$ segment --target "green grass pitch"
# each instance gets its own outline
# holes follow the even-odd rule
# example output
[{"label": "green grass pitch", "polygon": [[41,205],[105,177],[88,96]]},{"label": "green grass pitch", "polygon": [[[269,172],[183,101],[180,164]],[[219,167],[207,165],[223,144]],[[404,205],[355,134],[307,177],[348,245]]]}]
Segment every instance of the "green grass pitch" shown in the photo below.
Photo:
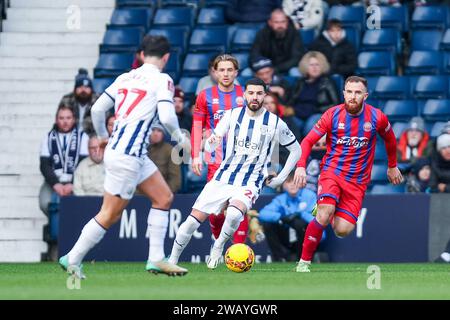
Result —
[{"label": "green grass pitch", "polygon": [[169,300],[224,300],[259,299],[263,300],[344,299],[450,299],[450,264],[376,264],[380,269],[380,289],[368,289],[367,282],[372,273],[367,273],[368,263],[362,264],[325,263],[313,265],[311,273],[302,274],[294,272],[295,263],[256,264],[249,272],[240,274],[231,272],[222,264],[214,271],[208,270],[205,264],[180,263],[189,269],[189,274],[184,277],[171,277],[150,274],[144,271],[145,263],[135,263],[89,262],[83,267],[88,279],[81,281],[81,290],[71,290],[67,288],[67,274],[55,263],[21,264],[0,264],[0,299],[136,299]]}]

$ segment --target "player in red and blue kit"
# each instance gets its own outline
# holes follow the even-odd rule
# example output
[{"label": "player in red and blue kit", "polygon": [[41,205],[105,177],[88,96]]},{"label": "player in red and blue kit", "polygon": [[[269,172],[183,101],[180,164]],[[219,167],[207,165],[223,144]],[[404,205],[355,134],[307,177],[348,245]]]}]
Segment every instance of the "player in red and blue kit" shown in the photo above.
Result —
[{"label": "player in red and blue kit", "polygon": [[[226,110],[244,106],[243,90],[241,86],[233,84],[237,76],[239,66],[236,58],[227,54],[217,56],[214,61],[213,66],[218,84],[214,86],[201,91],[197,97],[193,117],[193,123],[191,133],[191,145],[192,167],[193,172],[200,176],[202,169],[202,160],[200,156],[202,141],[207,139],[212,133],[214,129]],[[225,153],[226,140],[222,142],[213,152],[209,153],[205,152],[205,156],[204,160],[208,166],[207,181],[209,182],[219,167]],[[209,217],[211,229],[216,240],[219,236],[225,219],[224,214],[216,215],[211,214]],[[233,243],[244,243],[246,239],[248,227],[248,220],[244,219],[235,233],[233,239]]]},{"label": "player in red and blue kit", "polygon": [[330,222],[337,237],[344,237],[351,233],[355,227],[361,208],[366,189],[370,181],[376,143],[377,132],[384,140],[388,157],[388,166],[387,175],[390,182],[395,185],[402,183],[403,179],[402,175],[397,167],[396,154],[396,138],[386,115],[379,109],[365,103],[368,96],[366,79],[354,75],[345,80],[344,98],[346,103],[332,107],[326,111],[301,143],[303,153],[297,165],[294,181],[301,187],[306,186],[306,175],[305,168],[312,146],[326,133],[327,151],[322,160],[321,169],[318,185],[318,194],[317,211],[315,219],[310,222],[305,233],[301,258],[296,268],[296,272],[309,272],[309,266],[322,236],[323,231]]}]

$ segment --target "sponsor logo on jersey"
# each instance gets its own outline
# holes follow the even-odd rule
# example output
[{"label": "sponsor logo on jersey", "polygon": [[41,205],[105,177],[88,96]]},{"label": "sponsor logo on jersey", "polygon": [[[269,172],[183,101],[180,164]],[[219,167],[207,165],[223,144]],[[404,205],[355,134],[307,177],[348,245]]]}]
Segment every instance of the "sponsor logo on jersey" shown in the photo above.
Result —
[{"label": "sponsor logo on jersey", "polygon": [[217,98],[213,98],[212,100],[212,104],[219,104],[219,99]]},{"label": "sponsor logo on jersey", "polygon": [[235,149],[236,153],[245,154],[259,154],[261,148],[262,142],[261,143],[257,143],[249,141],[243,140],[245,139],[239,139],[241,140],[236,139],[235,142]]},{"label": "sponsor logo on jersey", "polygon": [[213,116],[214,120],[220,120],[223,116],[225,112],[225,110],[217,110],[214,114]]},{"label": "sponsor logo on jersey", "polygon": [[341,122],[339,122],[338,127],[339,130],[344,130],[345,128],[345,123]]},{"label": "sponsor logo on jersey", "polygon": [[369,139],[366,137],[354,137],[344,136],[340,138],[339,138],[337,142],[338,146],[339,144],[347,146],[351,146],[358,149],[359,148],[367,146],[369,142]]},{"label": "sponsor logo on jersey", "polygon": [[363,126],[364,131],[366,132],[370,132],[372,129],[372,124],[369,122],[365,122]]}]

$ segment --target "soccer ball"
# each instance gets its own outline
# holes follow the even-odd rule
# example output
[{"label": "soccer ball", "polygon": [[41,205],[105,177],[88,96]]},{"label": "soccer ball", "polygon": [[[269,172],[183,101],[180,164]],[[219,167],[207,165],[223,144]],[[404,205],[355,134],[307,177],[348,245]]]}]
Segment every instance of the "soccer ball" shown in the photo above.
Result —
[{"label": "soccer ball", "polygon": [[225,263],[228,269],[232,271],[240,273],[242,272],[246,272],[250,270],[254,263],[255,257],[253,250],[247,245],[242,243],[238,243],[240,244],[235,244],[229,247],[226,252],[224,257]]}]

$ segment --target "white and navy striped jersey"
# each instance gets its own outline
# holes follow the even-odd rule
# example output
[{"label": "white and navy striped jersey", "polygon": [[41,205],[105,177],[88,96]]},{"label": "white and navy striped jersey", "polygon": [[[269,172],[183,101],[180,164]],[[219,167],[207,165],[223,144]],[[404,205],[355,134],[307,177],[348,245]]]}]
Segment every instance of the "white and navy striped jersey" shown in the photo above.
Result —
[{"label": "white and navy striped jersey", "polygon": [[157,103],[165,101],[173,103],[174,88],[173,81],[169,75],[160,72],[157,67],[151,64],[145,64],[139,68],[123,74],[116,79],[104,92],[114,101],[114,107],[116,118],[114,125],[113,132],[109,140],[107,148],[126,154],[139,157],[147,154],[147,149],[149,142],[150,128],[152,124],[157,118]]},{"label": "white and navy striped jersey", "polygon": [[253,117],[246,112],[247,107],[241,107],[227,111],[214,130],[215,136],[225,137],[226,141],[226,153],[224,159],[214,176],[215,180],[237,186],[254,186],[261,189],[265,178],[268,176],[268,168],[274,148],[278,143],[283,146],[287,146],[296,142],[296,138],[284,121],[274,114],[262,108],[262,113]]}]

